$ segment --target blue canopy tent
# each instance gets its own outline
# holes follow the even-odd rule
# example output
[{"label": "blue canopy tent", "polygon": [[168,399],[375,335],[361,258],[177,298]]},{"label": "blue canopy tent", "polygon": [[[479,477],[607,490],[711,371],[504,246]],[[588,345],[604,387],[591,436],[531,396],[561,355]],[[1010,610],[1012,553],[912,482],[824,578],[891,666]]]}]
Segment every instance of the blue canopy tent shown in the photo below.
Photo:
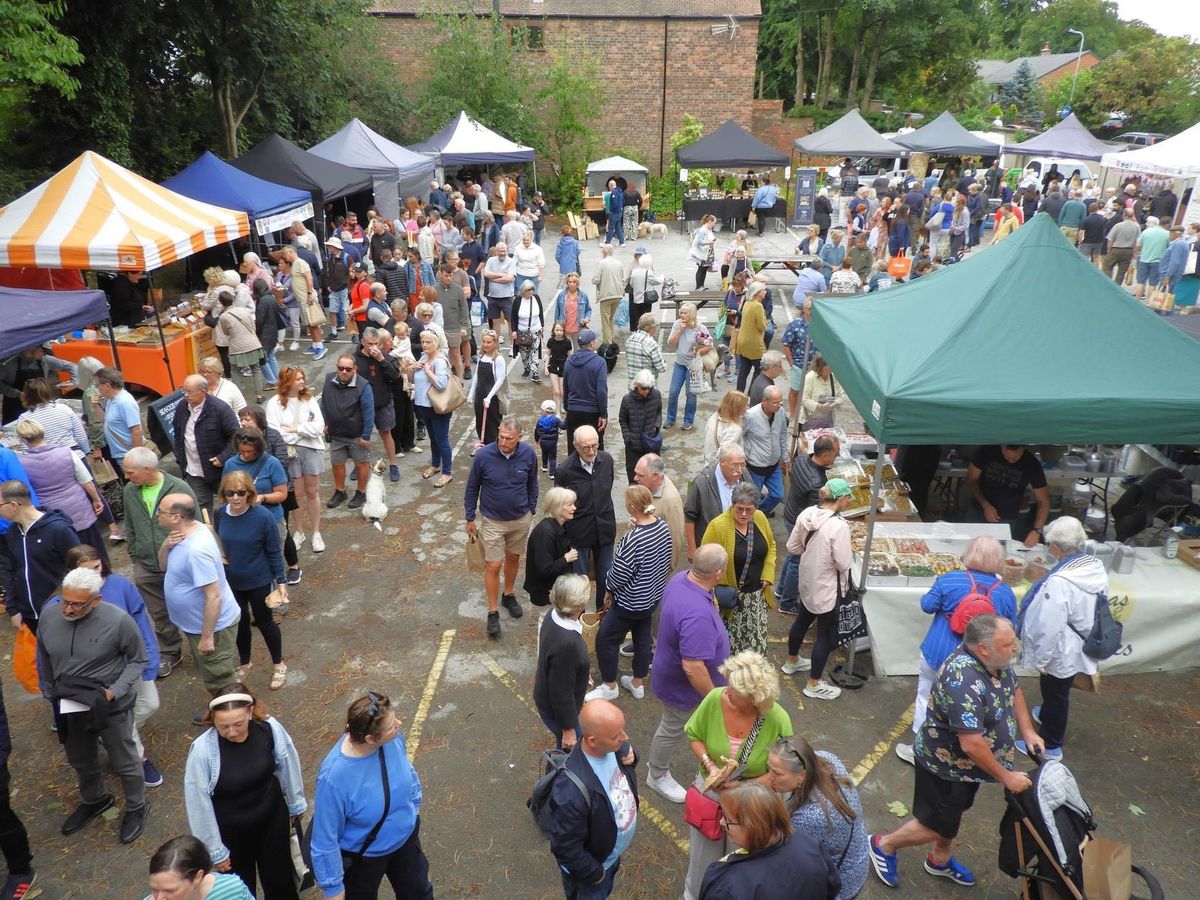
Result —
[{"label": "blue canopy tent", "polygon": [[0,287],[0,359],[6,359],[24,350],[60,336],[86,325],[106,321],[110,314],[106,295],[101,290],[49,291]]},{"label": "blue canopy tent", "polygon": [[225,162],[206,150],[197,160],[176,175],[162,183],[164,187],[188,197],[224,208],[246,212],[258,236],[286,228],[292,221],[312,218],[314,213],[311,195],[308,191],[271,182],[247,173],[235,166]]}]

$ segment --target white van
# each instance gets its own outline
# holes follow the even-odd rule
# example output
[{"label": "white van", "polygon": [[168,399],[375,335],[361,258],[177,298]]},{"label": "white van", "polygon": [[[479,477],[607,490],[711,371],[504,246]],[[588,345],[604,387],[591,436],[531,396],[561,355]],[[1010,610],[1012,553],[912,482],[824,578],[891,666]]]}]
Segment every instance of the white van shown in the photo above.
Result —
[{"label": "white van", "polygon": [[1038,174],[1039,181],[1044,173],[1052,164],[1057,164],[1058,170],[1063,176],[1064,182],[1069,179],[1075,170],[1079,169],[1082,181],[1095,180],[1098,176],[1092,167],[1098,165],[1095,161],[1042,157],[1031,157],[1022,164],[1019,156],[1012,160],[1007,168],[1019,166],[1024,170],[1032,167]]}]

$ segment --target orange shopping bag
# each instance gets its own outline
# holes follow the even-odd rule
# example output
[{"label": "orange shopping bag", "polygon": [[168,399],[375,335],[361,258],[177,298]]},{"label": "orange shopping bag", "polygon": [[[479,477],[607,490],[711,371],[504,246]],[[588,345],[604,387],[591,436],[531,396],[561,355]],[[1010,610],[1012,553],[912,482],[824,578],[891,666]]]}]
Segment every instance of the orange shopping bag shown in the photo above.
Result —
[{"label": "orange shopping bag", "polygon": [[22,624],[16,635],[13,652],[13,668],[15,677],[28,693],[39,693],[39,680],[36,664],[36,638],[27,625]]}]

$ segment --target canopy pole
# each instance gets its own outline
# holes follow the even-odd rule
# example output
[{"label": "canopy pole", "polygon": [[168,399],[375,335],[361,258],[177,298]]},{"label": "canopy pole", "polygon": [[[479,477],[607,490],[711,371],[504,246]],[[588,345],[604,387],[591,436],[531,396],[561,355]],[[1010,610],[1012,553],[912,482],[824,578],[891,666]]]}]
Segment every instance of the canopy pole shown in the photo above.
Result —
[{"label": "canopy pole", "polygon": [[[886,459],[886,444],[877,440],[877,454],[875,462],[875,472],[873,477],[868,516],[866,538],[864,543],[863,558],[858,585],[865,593],[874,531],[877,518],[877,505],[882,482],[882,475]],[[856,651],[853,641],[849,646],[847,657],[847,670],[853,674]]]},{"label": "canopy pole", "polygon": [[118,344],[115,339],[114,326],[110,316],[104,320],[107,327],[108,339],[114,362],[113,363],[114,368],[121,370],[121,363],[119,353]]},{"label": "canopy pole", "polygon": [[153,308],[155,321],[160,341],[160,346],[163,353],[163,359],[167,372],[172,391],[177,387],[166,346],[166,342],[158,306],[154,301],[153,296],[153,285],[152,276],[147,272],[147,280],[149,285],[148,292],[148,297],[150,304]]}]

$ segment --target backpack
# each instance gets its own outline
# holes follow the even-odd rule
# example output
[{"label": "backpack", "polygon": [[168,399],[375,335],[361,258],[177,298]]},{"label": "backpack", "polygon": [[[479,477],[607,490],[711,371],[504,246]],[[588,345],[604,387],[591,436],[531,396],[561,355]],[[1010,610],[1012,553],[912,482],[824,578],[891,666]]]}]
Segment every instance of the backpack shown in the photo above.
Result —
[{"label": "backpack", "polygon": [[613,372],[616,366],[621,348],[614,342],[601,344],[598,348],[597,353],[605,362],[606,367],[609,374]]},{"label": "backpack", "polygon": [[1101,592],[1096,597],[1093,623],[1090,633],[1085,635],[1068,623],[1069,628],[1083,641],[1082,651],[1085,655],[1095,660],[1105,660],[1114,655],[1121,645],[1124,627],[1113,618],[1107,595]]},{"label": "backpack", "polygon": [[586,807],[590,815],[591,807],[590,794],[583,782],[565,766],[568,753],[560,750],[545,750],[541,756],[545,763],[546,771],[534,784],[531,795],[527,802],[527,806],[545,835],[550,835],[553,824],[553,815],[549,801],[555,782],[560,774],[564,775],[572,781],[583,796]]},{"label": "backpack", "polygon": [[973,574],[968,572],[968,576],[971,583],[971,589],[961,600],[949,616],[949,624],[952,632],[958,636],[962,636],[969,621],[977,615],[986,614],[994,615],[996,611],[990,595],[997,585],[1003,582],[999,577],[995,583],[985,589],[980,588],[976,583]]}]

